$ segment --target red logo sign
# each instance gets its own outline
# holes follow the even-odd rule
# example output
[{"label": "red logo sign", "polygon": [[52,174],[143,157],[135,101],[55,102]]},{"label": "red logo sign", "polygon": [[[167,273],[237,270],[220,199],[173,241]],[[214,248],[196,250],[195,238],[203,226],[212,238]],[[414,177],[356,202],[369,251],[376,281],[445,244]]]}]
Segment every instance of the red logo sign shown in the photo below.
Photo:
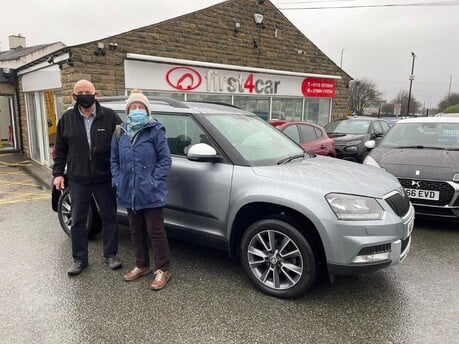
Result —
[{"label": "red logo sign", "polygon": [[199,72],[198,72],[192,68],[188,67],[174,67],[167,72],[166,76],[166,80],[170,86],[178,90],[185,91],[190,91],[199,87],[202,81],[202,78]]},{"label": "red logo sign", "polygon": [[318,97],[331,98],[335,97],[336,80],[332,79],[318,78],[305,78],[302,83],[302,92],[304,96],[309,97]]}]

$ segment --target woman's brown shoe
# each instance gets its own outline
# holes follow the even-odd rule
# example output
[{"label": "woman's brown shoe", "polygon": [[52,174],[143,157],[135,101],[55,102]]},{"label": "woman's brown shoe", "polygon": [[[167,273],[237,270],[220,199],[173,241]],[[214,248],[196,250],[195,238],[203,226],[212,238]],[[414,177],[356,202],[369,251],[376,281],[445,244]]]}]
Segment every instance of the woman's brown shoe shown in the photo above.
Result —
[{"label": "woman's brown shoe", "polygon": [[158,270],[154,272],[155,276],[155,278],[151,283],[151,289],[156,290],[160,290],[164,288],[169,280],[171,276],[169,271],[166,271]]},{"label": "woman's brown shoe", "polygon": [[125,273],[123,277],[125,281],[132,281],[137,279],[150,273],[151,273],[151,269],[148,267],[144,268],[140,268],[136,267],[134,269],[130,271]]}]

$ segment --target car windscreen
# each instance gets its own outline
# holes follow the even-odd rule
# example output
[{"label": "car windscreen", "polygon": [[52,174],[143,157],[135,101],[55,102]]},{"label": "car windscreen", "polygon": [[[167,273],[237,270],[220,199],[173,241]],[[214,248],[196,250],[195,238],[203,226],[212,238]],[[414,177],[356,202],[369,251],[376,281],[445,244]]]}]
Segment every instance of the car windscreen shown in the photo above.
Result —
[{"label": "car windscreen", "polygon": [[341,120],[332,122],[328,124],[325,128],[327,133],[334,133],[355,134],[364,134],[368,133],[369,127],[371,122],[368,120],[363,120],[354,119],[350,120]]},{"label": "car windscreen", "polygon": [[246,161],[255,166],[276,164],[285,159],[304,155],[304,150],[285,135],[271,125],[261,119],[257,116],[249,116],[238,114],[213,114],[205,116],[208,120],[225,138],[240,154]]},{"label": "car windscreen", "polygon": [[398,122],[392,127],[380,143],[380,146],[385,147],[410,148],[431,148],[438,149],[459,150],[459,123],[421,123],[402,123]]}]

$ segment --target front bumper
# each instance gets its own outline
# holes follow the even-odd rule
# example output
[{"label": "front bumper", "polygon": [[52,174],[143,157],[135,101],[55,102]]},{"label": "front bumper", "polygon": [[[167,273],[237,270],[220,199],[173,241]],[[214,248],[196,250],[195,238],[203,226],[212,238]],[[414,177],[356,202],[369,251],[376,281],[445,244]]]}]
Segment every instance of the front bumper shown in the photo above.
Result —
[{"label": "front bumper", "polygon": [[414,221],[414,209],[411,204],[409,210],[403,218],[388,215],[383,224],[375,225],[368,224],[365,228],[365,233],[354,223],[337,224],[333,230],[335,234],[340,235],[340,238],[335,238],[332,250],[335,254],[327,258],[327,265],[329,274],[336,275],[353,275],[371,272],[393,265],[401,263],[406,257],[410,249],[411,241],[411,233],[413,229]]}]

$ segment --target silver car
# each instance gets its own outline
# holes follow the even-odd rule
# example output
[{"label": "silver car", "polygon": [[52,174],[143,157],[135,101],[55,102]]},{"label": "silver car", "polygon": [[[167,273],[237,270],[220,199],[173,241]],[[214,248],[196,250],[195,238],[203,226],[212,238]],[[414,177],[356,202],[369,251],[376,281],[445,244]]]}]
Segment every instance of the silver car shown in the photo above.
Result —
[{"label": "silver car", "polygon": [[[376,270],[400,263],[406,256],[409,250],[414,217],[413,207],[397,179],[381,169],[326,157],[309,155],[296,143],[254,114],[229,106],[217,104],[188,102],[161,99],[152,101],[153,116],[165,126],[173,161],[168,183],[169,197],[165,213],[165,222],[170,236],[226,250],[230,256],[239,258],[248,277],[257,288],[270,295],[283,298],[297,297],[305,293],[315,281],[320,269],[326,269],[332,281],[335,275],[359,274]],[[71,202],[68,191],[60,195],[56,206],[62,226],[66,233],[70,233],[71,225],[70,207]],[[100,229],[95,202],[88,223],[89,234],[94,236]],[[111,107],[124,116],[125,102],[118,99],[114,101],[102,100],[103,105]],[[126,221],[125,209],[119,209],[120,221]]]}]

